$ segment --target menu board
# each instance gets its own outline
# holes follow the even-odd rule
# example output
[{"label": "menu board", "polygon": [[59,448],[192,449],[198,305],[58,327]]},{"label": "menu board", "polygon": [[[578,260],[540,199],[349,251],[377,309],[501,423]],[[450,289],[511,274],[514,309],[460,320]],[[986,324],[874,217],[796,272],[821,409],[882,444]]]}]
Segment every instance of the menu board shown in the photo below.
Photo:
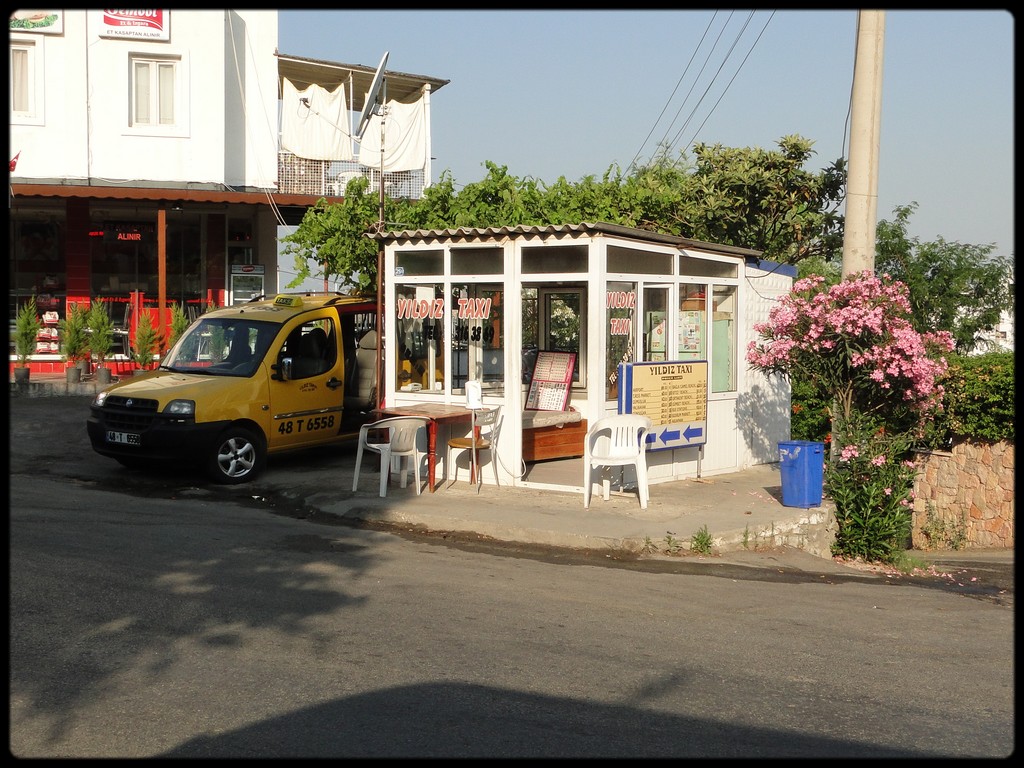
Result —
[{"label": "menu board", "polygon": [[549,410],[558,411],[565,410],[569,398],[576,357],[576,353],[538,351],[526,405],[526,410]]},{"label": "menu board", "polygon": [[706,433],[708,380],[708,362],[703,360],[620,364],[619,379],[624,384],[620,389],[618,406],[620,412],[642,414],[652,419],[657,442],[649,447],[654,449],[684,447],[706,443]]}]

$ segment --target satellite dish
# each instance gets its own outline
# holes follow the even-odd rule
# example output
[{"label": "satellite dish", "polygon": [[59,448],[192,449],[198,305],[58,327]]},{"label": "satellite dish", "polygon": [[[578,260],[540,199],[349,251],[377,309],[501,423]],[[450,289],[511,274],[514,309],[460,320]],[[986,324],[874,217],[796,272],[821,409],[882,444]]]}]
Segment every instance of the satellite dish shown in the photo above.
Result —
[{"label": "satellite dish", "polygon": [[355,139],[360,141],[369,123],[369,118],[378,112],[378,108],[381,104],[381,93],[384,83],[384,73],[389,54],[385,52],[374,76],[361,113]]}]

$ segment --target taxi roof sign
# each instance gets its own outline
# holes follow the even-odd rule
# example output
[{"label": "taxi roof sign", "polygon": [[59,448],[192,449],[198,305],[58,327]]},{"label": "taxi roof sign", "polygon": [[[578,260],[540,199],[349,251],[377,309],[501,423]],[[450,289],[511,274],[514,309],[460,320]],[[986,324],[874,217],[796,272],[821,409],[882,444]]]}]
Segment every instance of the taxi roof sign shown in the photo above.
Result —
[{"label": "taxi roof sign", "polygon": [[297,295],[279,294],[275,297],[273,304],[276,306],[296,308],[301,308],[303,305],[302,297]]}]

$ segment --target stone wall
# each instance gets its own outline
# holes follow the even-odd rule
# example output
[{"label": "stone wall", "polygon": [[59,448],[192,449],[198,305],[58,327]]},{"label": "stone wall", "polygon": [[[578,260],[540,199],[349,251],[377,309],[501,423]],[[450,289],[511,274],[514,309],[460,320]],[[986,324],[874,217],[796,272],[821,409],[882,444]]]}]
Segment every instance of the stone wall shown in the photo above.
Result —
[{"label": "stone wall", "polygon": [[995,443],[959,443],[949,452],[933,452],[921,454],[922,469],[915,480],[912,543],[916,549],[948,549],[957,548],[966,549],[1014,547],[1014,479],[1015,455],[1013,443],[1003,441]]}]

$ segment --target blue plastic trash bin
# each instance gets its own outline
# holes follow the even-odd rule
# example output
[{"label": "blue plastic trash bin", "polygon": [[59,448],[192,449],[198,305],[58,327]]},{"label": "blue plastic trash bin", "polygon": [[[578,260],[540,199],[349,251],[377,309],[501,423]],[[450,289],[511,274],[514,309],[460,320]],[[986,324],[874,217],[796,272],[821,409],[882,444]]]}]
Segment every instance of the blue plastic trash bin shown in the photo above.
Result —
[{"label": "blue plastic trash bin", "polygon": [[809,441],[784,441],[779,444],[783,505],[789,507],[816,507],[821,505],[823,488],[824,443]]}]

